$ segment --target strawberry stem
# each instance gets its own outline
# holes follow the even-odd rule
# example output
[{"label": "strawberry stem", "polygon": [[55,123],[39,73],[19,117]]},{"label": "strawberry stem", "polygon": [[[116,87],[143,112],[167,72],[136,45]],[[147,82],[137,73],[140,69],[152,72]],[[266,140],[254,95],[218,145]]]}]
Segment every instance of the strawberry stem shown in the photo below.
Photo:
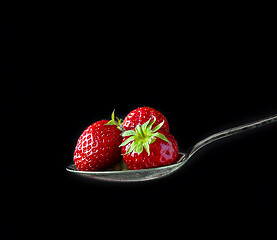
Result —
[{"label": "strawberry stem", "polygon": [[143,138],[145,138],[145,134],[144,133],[141,125],[139,125],[139,129],[140,133],[141,134]]},{"label": "strawberry stem", "polygon": [[122,125],[121,122],[124,120],[120,119],[119,120],[118,117],[116,122],[114,114],[115,110],[114,110],[111,116],[111,120],[106,124],[104,125],[113,125],[117,126],[118,129],[123,132],[126,131]]},{"label": "strawberry stem", "polygon": [[125,146],[129,143],[132,142],[131,144],[124,155],[131,153],[131,152],[140,153],[142,152],[144,147],[149,156],[150,154],[150,150],[149,145],[154,142],[157,138],[159,138],[167,142],[168,142],[168,140],[162,133],[158,132],[157,131],[161,128],[164,123],[164,121],[159,124],[154,128],[152,130],[152,127],[156,120],[155,116],[154,119],[151,123],[151,117],[148,121],[142,125],[138,124],[135,128],[134,130],[130,130],[126,131],[121,134],[124,137],[129,137],[122,142],[120,146],[120,147]]}]

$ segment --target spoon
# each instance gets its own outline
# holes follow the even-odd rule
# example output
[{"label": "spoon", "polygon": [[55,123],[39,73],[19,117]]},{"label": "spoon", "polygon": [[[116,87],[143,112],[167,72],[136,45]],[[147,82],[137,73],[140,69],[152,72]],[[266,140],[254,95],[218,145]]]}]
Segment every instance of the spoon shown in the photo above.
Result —
[{"label": "spoon", "polygon": [[179,157],[177,163],[171,165],[154,168],[145,169],[137,170],[127,170],[105,171],[82,171],[78,170],[74,163],[70,165],[65,169],[70,172],[81,175],[87,178],[96,179],[105,181],[120,182],[135,182],[146,181],[161,178],[169,175],[184,166],[187,161],[199,150],[206,145],[220,139],[240,133],[250,129],[252,129],[266,125],[277,121],[277,115],[276,115],[257,121],[242,125],[219,132],[212,135],[202,140],[197,143],[189,150],[187,154],[179,152]]}]

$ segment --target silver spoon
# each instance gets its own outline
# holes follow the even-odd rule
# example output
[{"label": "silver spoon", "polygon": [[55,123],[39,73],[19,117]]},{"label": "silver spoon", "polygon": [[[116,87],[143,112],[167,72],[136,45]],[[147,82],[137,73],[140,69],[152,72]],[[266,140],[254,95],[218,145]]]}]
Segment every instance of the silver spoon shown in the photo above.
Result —
[{"label": "silver spoon", "polygon": [[276,115],[257,121],[232,128],[214,134],[202,140],[195,144],[187,154],[179,152],[179,159],[177,163],[170,165],[161,167],[153,168],[138,170],[128,170],[106,171],[81,171],[76,168],[75,164],[70,165],[65,169],[70,172],[81,175],[87,178],[116,182],[135,182],[146,181],[161,178],[167,176],[171,174],[182,167],[196,152],[206,145],[215,141],[229,136],[234,135],[247,130],[252,129],[266,125],[277,121],[277,115]]}]

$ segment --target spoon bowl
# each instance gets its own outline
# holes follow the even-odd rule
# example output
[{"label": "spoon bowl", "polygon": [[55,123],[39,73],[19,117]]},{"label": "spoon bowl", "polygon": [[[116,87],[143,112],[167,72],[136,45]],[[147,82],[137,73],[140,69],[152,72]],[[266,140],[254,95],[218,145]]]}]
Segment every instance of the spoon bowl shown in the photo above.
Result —
[{"label": "spoon bowl", "polygon": [[74,163],[72,164],[67,167],[66,170],[72,173],[78,174],[85,177],[93,179],[104,180],[104,181],[123,182],[135,182],[153,180],[155,179],[164,177],[174,172],[178,169],[185,164],[186,161],[185,154],[180,152],[178,158],[179,158],[177,163],[171,165],[154,168],[145,169],[137,170],[132,170],[110,171],[82,171],[78,170]]},{"label": "spoon bowl", "polygon": [[206,145],[220,139],[237,134],[241,132],[263,126],[277,121],[277,115],[275,115],[270,117],[250,123],[246,124],[236,127],[221,131],[210,136],[202,140],[195,144],[187,154],[179,153],[179,160],[174,164],[166,166],[161,167],[138,170],[131,170],[109,171],[82,171],[78,170],[74,163],[70,165],[66,168],[67,171],[92,179],[96,179],[105,181],[120,182],[138,182],[151,180],[161,178],[167,176],[171,174],[180,168],[199,150]]}]

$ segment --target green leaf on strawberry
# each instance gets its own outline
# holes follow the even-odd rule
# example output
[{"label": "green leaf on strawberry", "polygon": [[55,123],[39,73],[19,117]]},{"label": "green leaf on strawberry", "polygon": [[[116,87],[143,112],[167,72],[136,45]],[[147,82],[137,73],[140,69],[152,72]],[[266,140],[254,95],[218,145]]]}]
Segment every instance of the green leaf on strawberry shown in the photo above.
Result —
[{"label": "green leaf on strawberry", "polygon": [[118,129],[122,131],[125,131],[124,127],[122,125],[123,119],[119,119],[118,117],[116,122],[115,118],[115,110],[112,112],[111,119],[107,124],[104,125],[113,125],[117,126]]},{"label": "green leaf on strawberry", "polygon": [[150,153],[150,150],[149,145],[154,142],[157,138],[159,138],[167,142],[169,142],[165,136],[161,133],[156,131],[158,131],[163,125],[165,121],[162,122],[152,129],[152,127],[156,120],[155,116],[154,119],[151,123],[151,118],[146,122],[143,125],[139,124],[135,127],[135,130],[131,130],[125,131],[121,134],[124,137],[129,137],[119,146],[121,147],[126,145],[131,142],[133,142],[132,143],[125,154],[124,155],[128,154],[132,152],[140,154],[144,148],[148,154],[149,157]]}]

